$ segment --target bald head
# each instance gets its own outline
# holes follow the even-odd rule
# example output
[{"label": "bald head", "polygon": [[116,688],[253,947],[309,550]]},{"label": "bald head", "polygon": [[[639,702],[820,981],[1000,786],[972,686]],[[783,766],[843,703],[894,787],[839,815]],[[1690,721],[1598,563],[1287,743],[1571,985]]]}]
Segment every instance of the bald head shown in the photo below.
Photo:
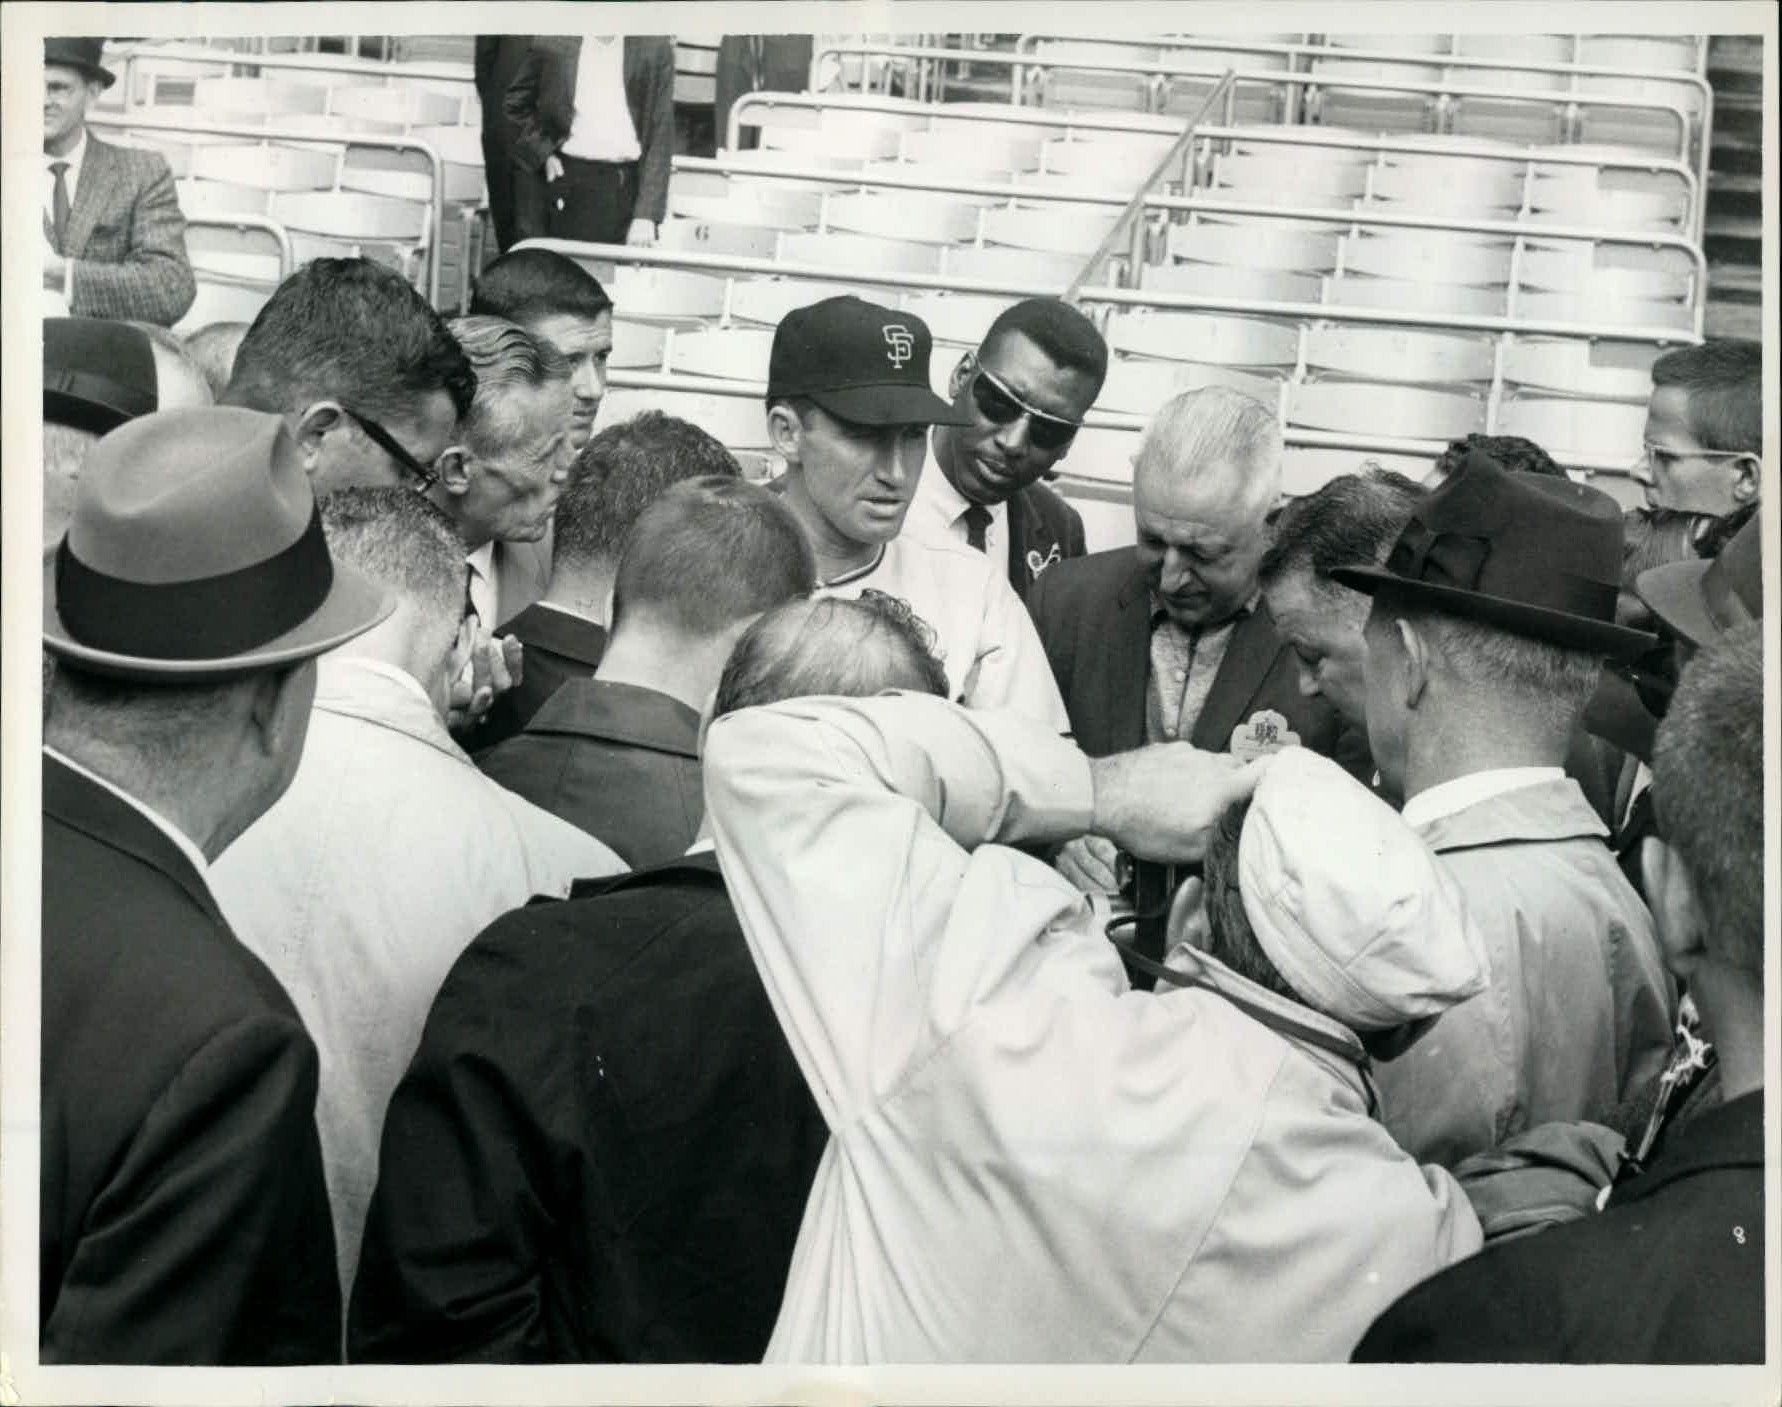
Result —
[{"label": "bald head", "polygon": [[764,614],[740,637],[720,680],[713,708],[714,719],[741,708],[819,694],[866,698],[892,689],[947,695],[947,676],[932,648],[932,631],[900,599],[869,591],[858,600],[800,598]]},{"label": "bald head", "polygon": [[1210,387],[1180,395],[1165,404],[1145,431],[1134,466],[1133,494],[1138,553],[1155,597],[1174,622],[1191,631],[1218,625],[1238,613],[1256,593],[1256,568],[1266,544],[1266,518],[1280,495],[1282,439],[1275,413],[1259,401],[1226,388]]}]

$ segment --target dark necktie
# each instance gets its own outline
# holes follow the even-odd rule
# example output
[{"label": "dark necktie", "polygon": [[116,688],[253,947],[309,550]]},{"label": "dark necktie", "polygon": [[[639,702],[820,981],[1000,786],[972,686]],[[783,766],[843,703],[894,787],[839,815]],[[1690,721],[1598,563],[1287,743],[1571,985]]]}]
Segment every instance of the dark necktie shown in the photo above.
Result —
[{"label": "dark necktie", "polygon": [[981,505],[973,504],[968,506],[964,514],[968,545],[981,552],[987,551],[987,530],[992,518],[990,510]]},{"label": "dark necktie", "polygon": [[70,164],[64,160],[49,163],[54,182],[52,197],[52,218],[53,240],[57,254],[65,253],[66,232],[70,213],[70,202],[66,181],[66,175]]}]

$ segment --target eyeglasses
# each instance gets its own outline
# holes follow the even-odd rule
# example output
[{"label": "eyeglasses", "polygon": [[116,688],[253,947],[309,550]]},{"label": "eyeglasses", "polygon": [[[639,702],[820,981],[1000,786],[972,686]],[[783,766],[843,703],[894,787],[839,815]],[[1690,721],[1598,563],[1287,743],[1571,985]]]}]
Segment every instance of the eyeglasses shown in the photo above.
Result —
[{"label": "eyeglasses", "polygon": [[1720,459],[1748,457],[1749,451],[1727,451],[1691,448],[1673,448],[1659,445],[1649,441],[1643,441],[1642,463],[1655,462],[1662,459],[1669,460],[1696,458],[1707,459]]},{"label": "eyeglasses", "polygon": [[424,465],[384,427],[376,421],[343,405],[341,409],[362,431],[412,477],[414,492],[425,493],[439,480],[434,469]]},{"label": "eyeglasses", "polygon": [[1047,413],[1029,405],[1018,397],[1007,385],[983,367],[978,366],[971,384],[973,400],[978,411],[985,419],[998,426],[1010,424],[1025,414],[1028,419],[1028,435],[1034,448],[1044,451],[1060,450],[1069,444],[1080,427],[1080,422],[1073,422]]}]

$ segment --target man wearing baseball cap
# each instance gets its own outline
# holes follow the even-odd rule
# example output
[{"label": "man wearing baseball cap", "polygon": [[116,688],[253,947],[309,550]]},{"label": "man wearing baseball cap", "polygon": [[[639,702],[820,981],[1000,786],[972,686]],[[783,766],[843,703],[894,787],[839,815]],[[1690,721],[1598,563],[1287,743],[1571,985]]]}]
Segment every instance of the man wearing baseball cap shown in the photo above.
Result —
[{"label": "man wearing baseball cap", "polygon": [[43,288],[63,301],[61,310],[82,316],[138,320],[169,327],[192,306],[197,288],[185,248],[185,223],[167,160],[158,152],[115,146],[93,137],[86,124],[88,106],[116,79],[101,63],[103,38],[45,38],[44,43],[44,175],[40,186],[44,243]]},{"label": "man wearing baseball cap", "polygon": [[1374,758],[1388,787],[1405,798],[1402,815],[1440,857],[1484,937],[1491,971],[1487,991],[1439,1018],[1435,1030],[1381,1070],[1386,1126],[1409,1152],[1447,1165],[1541,1122],[1586,1120],[1613,1125],[1624,1102],[1656,1076],[1667,1058],[1676,998],[1647,911],[1606,845],[1609,830],[1562,768],[1573,731],[1599,681],[1604,658],[1628,658],[1650,647],[1654,637],[1616,624],[1623,528],[1621,511],[1607,495],[1567,479],[1507,471],[1483,452],[1473,452],[1446,482],[1417,502],[1385,561],[1335,567],[1331,579],[1375,598],[1364,630],[1366,718]]},{"label": "man wearing baseball cap", "polygon": [[923,468],[929,426],[961,423],[962,415],[929,386],[931,334],[921,318],[844,295],[794,310],[781,320],[772,343],[766,400],[770,441],[787,465],[782,492],[812,544],[822,590],[853,598],[869,588],[902,599],[932,629],[953,698],[975,707],[1008,707],[1068,732],[1069,720],[1030,618],[999,567],[983,554],[951,540],[922,541],[901,531]]},{"label": "man wearing baseball cap", "polygon": [[207,866],[286,790],[304,745],[319,655],[375,625],[391,608],[376,586],[331,561],[298,447],[277,417],[233,408],[195,408],[142,415],[105,436],[87,461],[69,528],[46,572],[44,646],[55,658],[44,715],[40,1343],[43,1362],[250,1365],[337,1361],[341,1307],[314,1114],[318,1077],[316,1050],[283,988],[231,933],[208,886]]}]

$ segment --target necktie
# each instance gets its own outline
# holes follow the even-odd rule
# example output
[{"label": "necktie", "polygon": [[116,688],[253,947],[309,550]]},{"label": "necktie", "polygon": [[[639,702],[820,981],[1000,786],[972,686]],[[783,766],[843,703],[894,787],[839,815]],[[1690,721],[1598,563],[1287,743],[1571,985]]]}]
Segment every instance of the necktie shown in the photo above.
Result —
[{"label": "necktie", "polygon": [[990,510],[981,505],[973,504],[968,506],[963,516],[966,525],[968,545],[981,552],[987,551],[987,530],[992,518]]},{"label": "necktie", "polygon": [[49,163],[54,182],[52,196],[52,224],[55,249],[58,254],[64,253],[66,233],[70,212],[70,202],[66,181],[66,175],[70,164],[64,160]]}]

